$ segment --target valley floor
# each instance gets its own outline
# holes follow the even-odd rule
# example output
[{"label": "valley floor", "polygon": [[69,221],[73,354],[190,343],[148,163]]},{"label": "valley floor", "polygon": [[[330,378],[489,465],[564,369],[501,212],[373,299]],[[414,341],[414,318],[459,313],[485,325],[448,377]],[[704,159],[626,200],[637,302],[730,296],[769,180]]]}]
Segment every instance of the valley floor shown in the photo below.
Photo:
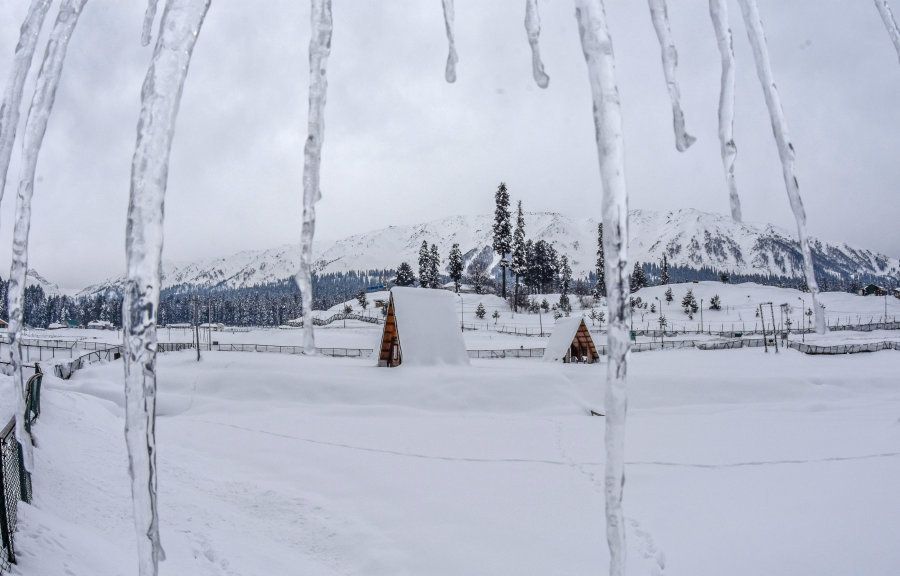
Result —
[{"label": "valley floor", "polygon": [[[608,563],[604,527],[603,466],[604,418],[587,416],[590,409],[603,410],[604,366],[553,365],[531,360],[484,360],[467,367],[377,369],[367,361],[268,354],[206,353],[199,364],[186,352],[161,355],[158,431],[161,528],[167,559],[161,566],[162,575],[537,575],[603,574]],[[723,351],[666,351],[632,355],[625,492],[630,575],[896,575],[900,569],[900,355],[893,351],[835,357],[808,356],[792,350],[766,355],[760,348]],[[21,507],[15,575],[113,576],[135,573],[134,535],[123,433],[121,363],[91,366],[66,381],[47,376],[37,435],[34,505]]]}]

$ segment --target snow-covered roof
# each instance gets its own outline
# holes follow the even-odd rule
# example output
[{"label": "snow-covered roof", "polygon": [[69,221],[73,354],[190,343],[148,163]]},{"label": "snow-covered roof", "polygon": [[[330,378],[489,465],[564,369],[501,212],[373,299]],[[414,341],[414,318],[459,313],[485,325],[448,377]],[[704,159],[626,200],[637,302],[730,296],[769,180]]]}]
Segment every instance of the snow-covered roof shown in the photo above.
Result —
[{"label": "snow-covered roof", "polygon": [[550,337],[543,356],[543,360],[549,362],[562,361],[568,352],[578,330],[584,321],[582,316],[567,318],[561,318],[556,321],[553,331]]},{"label": "snow-covered roof", "polygon": [[403,365],[433,365],[440,364],[467,365],[469,361],[457,316],[456,295],[443,290],[403,287],[395,287],[390,291],[393,301]]}]

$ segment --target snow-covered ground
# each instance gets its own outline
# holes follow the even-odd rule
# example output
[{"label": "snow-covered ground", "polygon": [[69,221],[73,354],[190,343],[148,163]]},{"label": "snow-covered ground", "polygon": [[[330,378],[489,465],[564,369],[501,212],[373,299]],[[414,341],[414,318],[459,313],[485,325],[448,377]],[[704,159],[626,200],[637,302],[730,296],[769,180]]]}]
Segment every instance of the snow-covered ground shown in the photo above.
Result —
[{"label": "snow-covered ground", "polygon": [[[213,352],[194,363],[191,353],[169,353],[159,359],[160,388],[158,430],[161,529],[168,560],[160,566],[163,575],[355,574],[378,575],[604,574],[607,561],[603,516],[603,418],[587,416],[590,408],[602,411],[605,366],[554,365],[530,360],[484,360],[467,367],[379,369],[362,360]],[[760,348],[709,352],[690,350],[634,354],[631,365],[625,510],[628,521],[629,574],[708,575],[895,574],[900,566],[900,381],[900,355],[893,351],[837,357],[808,356],[797,352],[766,355]],[[47,376],[37,436],[34,506],[23,506],[16,543],[20,558],[14,574],[100,576],[134,573],[136,559],[123,435],[121,363],[88,367],[66,382]]]}]

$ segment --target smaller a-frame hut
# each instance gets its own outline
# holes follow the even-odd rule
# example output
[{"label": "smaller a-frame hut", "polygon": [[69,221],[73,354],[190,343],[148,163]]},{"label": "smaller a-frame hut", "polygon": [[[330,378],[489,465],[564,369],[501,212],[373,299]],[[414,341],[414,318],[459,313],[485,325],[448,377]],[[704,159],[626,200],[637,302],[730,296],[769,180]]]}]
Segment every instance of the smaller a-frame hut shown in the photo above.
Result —
[{"label": "smaller a-frame hut", "polygon": [[456,295],[443,290],[401,287],[391,289],[379,352],[378,366],[394,367],[401,365],[465,365],[469,363],[456,310]]},{"label": "smaller a-frame hut", "polygon": [[572,362],[585,363],[599,362],[599,355],[589,331],[582,317],[558,319],[543,355],[544,361],[555,362],[560,361],[566,363]]}]

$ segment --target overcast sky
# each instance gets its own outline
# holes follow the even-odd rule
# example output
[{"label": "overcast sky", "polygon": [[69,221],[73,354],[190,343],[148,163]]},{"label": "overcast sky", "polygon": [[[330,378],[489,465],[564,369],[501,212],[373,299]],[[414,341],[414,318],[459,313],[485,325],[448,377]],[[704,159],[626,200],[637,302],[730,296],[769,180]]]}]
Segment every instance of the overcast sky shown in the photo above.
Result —
[{"label": "overcast sky", "polygon": [[[551,82],[547,90],[538,89],[532,79],[522,0],[456,0],[458,81],[450,86],[442,79],[447,50],[440,0],[335,0],[318,237],[323,241],[393,224],[408,224],[452,215],[490,212],[497,183],[506,180],[514,201],[522,199],[526,209],[599,217],[601,191],[592,124],[590,95],[571,0],[541,1],[542,51]],[[299,240],[302,152],[306,131],[309,24],[308,2],[297,0],[214,0],[196,48],[183,99],[173,148],[166,208],[166,259],[184,260],[294,242]],[[775,73],[797,151],[801,188],[812,234],[900,256],[900,64],[873,3],[867,0],[760,0]],[[123,272],[125,217],[141,84],[152,51],[139,43],[143,1],[89,0],[75,32],[39,164],[31,239],[31,266],[63,287],[79,287]],[[719,155],[716,114],[721,73],[706,0],[670,0],[672,30],[680,55],[679,74],[688,129],[699,141],[686,153],[675,152],[671,112],[646,1],[607,0],[624,111],[630,207],[666,210],[689,206],[727,214],[728,202]],[[730,4],[737,62],[737,177],[747,222],[771,222],[794,230],[770,126],[736,2]],[[27,1],[1,0],[0,5],[0,81],[5,82]],[[0,217],[0,264],[7,267],[20,149],[17,142]],[[45,33],[55,19],[55,5],[45,24]],[[44,54],[41,41],[33,73]]]}]

